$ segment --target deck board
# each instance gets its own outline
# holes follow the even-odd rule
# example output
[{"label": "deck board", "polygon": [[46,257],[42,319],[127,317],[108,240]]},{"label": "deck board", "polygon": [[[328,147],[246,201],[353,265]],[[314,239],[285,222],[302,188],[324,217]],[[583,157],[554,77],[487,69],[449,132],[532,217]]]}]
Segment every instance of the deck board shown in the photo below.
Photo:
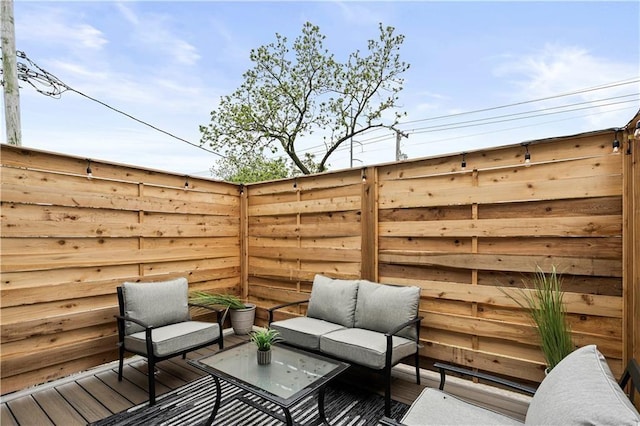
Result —
[{"label": "deck board", "polygon": [[2,404],[2,406],[0,406],[0,425],[7,426],[18,426],[18,424],[15,418],[14,417],[6,404]]},{"label": "deck board", "polygon": [[40,425],[38,426],[54,425],[54,424],[47,415],[36,402],[32,396],[28,396],[20,399],[9,402],[8,406],[11,411],[20,425]]},{"label": "deck board", "polygon": [[125,378],[121,381],[118,381],[118,377],[117,370],[110,370],[108,371],[102,372],[96,375],[101,381],[115,390],[134,405],[140,404],[148,399],[148,392]]},{"label": "deck board", "polygon": [[61,424],[65,423],[70,426],[81,425],[86,425],[87,420],[79,414],[69,402],[55,389],[49,389],[36,393],[33,396],[41,408],[46,412],[48,416],[54,424]]},{"label": "deck board", "polygon": [[109,410],[113,413],[119,412],[131,407],[133,403],[123,396],[117,391],[106,384],[96,376],[92,376],[78,380],[78,383],[84,390],[90,394]]},{"label": "deck board", "polygon": [[108,410],[99,400],[95,398],[76,382],[71,382],[56,388],[56,389],[73,407],[81,416],[85,418],[87,422],[93,422],[109,416],[113,413]]},{"label": "deck board", "polygon": [[[118,381],[117,363],[102,367],[77,378],[69,378],[64,381],[54,382],[38,387],[0,404],[0,421],[2,426],[15,426],[48,425],[71,426],[96,421],[148,401],[147,365],[145,359],[133,358],[126,361],[122,381]],[[158,363],[156,381],[156,392],[158,396],[206,374],[187,363],[188,359],[196,359],[213,354],[218,351],[218,346],[214,345],[187,354],[187,361],[180,356]],[[412,402],[424,387],[408,381],[393,379],[393,399],[408,403]],[[361,377],[356,375],[344,378],[348,381],[370,385],[372,390],[382,393],[382,387],[374,384],[375,380],[370,377]],[[232,335],[225,335],[225,348],[247,340],[247,336]]]}]

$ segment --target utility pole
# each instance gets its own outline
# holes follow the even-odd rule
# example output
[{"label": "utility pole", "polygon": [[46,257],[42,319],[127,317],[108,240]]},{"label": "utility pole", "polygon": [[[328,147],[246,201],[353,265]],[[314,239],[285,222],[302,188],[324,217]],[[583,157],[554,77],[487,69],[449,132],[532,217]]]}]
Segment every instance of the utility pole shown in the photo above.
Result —
[{"label": "utility pole", "polygon": [[17,71],[17,65],[15,41],[15,33],[13,7],[13,0],[0,0],[0,15],[3,79],[6,130],[7,144],[21,146],[21,129],[20,112],[19,89]]},{"label": "utility pole", "polygon": [[400,146],[400,142],[402,137],[408,138],[408,135],[399,130],[395,130],[396,132],[396,161],[398,161],[403,160],[407,158],[406,155],[402,154],[401,151]]}]

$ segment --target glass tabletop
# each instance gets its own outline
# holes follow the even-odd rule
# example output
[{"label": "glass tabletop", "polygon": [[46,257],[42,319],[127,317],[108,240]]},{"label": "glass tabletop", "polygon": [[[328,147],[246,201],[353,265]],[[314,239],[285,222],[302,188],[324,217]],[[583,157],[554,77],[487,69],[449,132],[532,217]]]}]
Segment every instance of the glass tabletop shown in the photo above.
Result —
[{"label": "glass tabletop", "polygon": [[324,384],[349,367],[348,364],[312,353],[281,345],[272,346],[272,354],[271,363],[267,365],[258,365],[257,361],[256,346],[250,341],[189,363],[214,375],[282,405],[291,405],[301,398]]}]

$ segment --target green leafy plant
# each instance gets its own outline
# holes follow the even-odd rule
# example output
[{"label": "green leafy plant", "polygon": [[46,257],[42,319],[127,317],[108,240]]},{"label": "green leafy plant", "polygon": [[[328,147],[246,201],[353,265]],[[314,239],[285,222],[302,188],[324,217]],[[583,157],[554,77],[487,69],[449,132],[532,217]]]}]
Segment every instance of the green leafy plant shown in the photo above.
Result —
[{"label": "green leafy plant", "polygon": [[251,341],[255,343],[259,351],[266,351],[270,350],[272,345],[276,343],[284,340],[279,334],[278,330],[272,329],[267,328],[265,329],[259,330],[251,333],[250,337]]},{"label": "green leafy plant", "polygon": [[210,293],[199,291],[195,291],[190,294],[189,301],[192,303],[206,305],[220,305],[225,306],[229,309],[245,309],[246,306],[239,297],[231,294],[222,294]]},{"label": "green leafy plant", "polygon": [[518,292],[522,298],[517,298],[510,294],[506,294],[522,307],[528,310],[532,320],[536,326],[540,341],[541,349],[544,355],[549,371],[566,356],[573,351],[574,347],[572,341],[570,328],[566,320],[566,311],[563,303],[562,278],[554,265],[550,273],[545,273],[539,266],[532,280],[532,291],[526,291],[522,289]]}]

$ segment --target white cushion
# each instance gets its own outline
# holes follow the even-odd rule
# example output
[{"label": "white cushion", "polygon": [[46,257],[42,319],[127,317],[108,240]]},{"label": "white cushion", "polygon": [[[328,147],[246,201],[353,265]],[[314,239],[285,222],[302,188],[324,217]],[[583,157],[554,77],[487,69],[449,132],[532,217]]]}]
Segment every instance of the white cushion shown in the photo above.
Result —
[{"label": "white cushion", "polygon": [[320,337],[324,334],[345,328],[343,326],[315,318],[305,317],[296,317],[270,323],[270,328],[277,330],[285,342],[300,347],[315,350],[320,349]]},{"label": "white cushion", "polygon": [[[358,287],[358,291],[355,318],[355,327],[376,331],[384,333],[389,332],[399,325],[417,317],[420,295],[420,288],[413,286],[394,286],[375,283],[361,279]],[[416,326],[414,324],[397,334],[412,339],[416,339]]]},{"label": "white cushion", "polygon": [[[386,338],[383,333],[357,328],[346,328],[325,334],[320,337],[320,351],[360,365],[379,370],[385,368],[386,358]],[[416,342],[402,337],[394,336],[392,340],[392,355],[391,364],[394,365],[404,358],[411,355],[415,354],[417,347]]]},{"label": "white cushion", "polygon": [[402,423],[408,426],[441,425],[521,425],[524,423],[505,415],[468,402],[434,388],[425,388],[412,405],[402,419]]},{"label": "white cushion", "polygon": [[308,317],[320,319],[347,327],[353,327],[356,308],[356,299],[358,292],[358,280],[349,280],[333,279],[319,274],[315,276],[307,312]]},{"label": "white cushion", "polygon": [[[152,330],[152,334],[153,350],[155,355],[161,357],[200,346],[220,338],[220,328],[217,323],[213,323],[194,321],[186,321],[178,323],[164,326]],[[141,331],[124,337],[125,349],[134,352],[147,355],[145,331]]]},{"label": "white cushion", "polygon": [[[188,295],[188,282],[184,277],[172,280],[159,282],[141,283],[126,282],[122,285],[125,315],[142,321],[150,326],[157,327],[189,320]],[[131,334],[145,329],[130,321],[125,321],[125,334]]]},{"label": "white cushion", "polygon": [[630,425],[639,426],[640,416],[622,390],[611,372],[605,358],[597,349],[595,345],[588,345],[572,352],[553,368],[541,383],[531,401],[525,420],[526,425],[613,425],[617,426]]}]

